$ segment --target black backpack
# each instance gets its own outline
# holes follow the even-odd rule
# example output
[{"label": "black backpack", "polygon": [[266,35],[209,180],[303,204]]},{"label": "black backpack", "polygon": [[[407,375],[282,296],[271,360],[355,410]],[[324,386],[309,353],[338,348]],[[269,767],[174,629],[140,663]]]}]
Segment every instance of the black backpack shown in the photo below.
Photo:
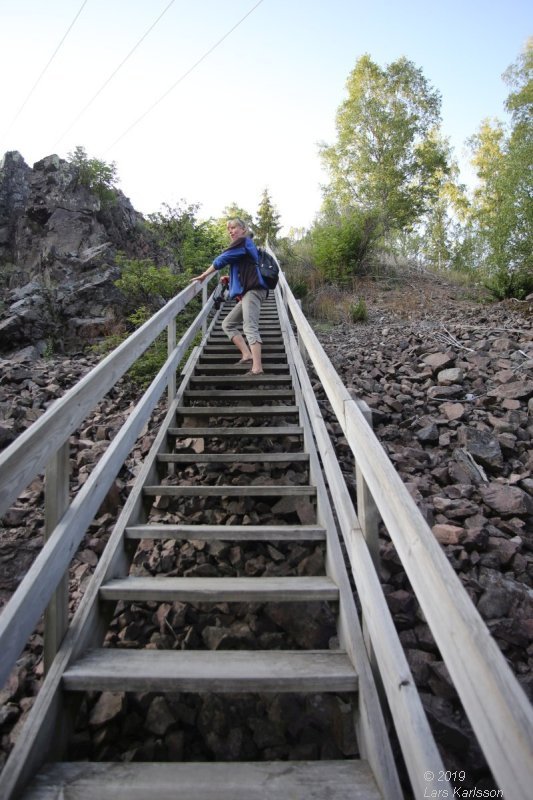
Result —
[{"label": "black backpack", "polygon": [[279,267],[274,257],[263,248],[262,247],[258,247],[259,260],[258,269],[263,280],[268,289],[275,289],[279,278]]}]

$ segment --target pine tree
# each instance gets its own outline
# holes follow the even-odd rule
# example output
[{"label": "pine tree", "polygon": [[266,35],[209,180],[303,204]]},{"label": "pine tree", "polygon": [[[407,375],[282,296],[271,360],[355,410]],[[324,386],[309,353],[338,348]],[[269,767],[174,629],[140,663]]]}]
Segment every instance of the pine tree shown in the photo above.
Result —
[{"label": "pine tree", "polygon": [[256,236],[256,243],[260,245],[265,245],[267,238],[271,246],[275,244],[278,233],[281,227],[279,220],[281,216],[277,212],[272,202],[267,187],[263,192],[260,204],[257,213],[254,228]]}]

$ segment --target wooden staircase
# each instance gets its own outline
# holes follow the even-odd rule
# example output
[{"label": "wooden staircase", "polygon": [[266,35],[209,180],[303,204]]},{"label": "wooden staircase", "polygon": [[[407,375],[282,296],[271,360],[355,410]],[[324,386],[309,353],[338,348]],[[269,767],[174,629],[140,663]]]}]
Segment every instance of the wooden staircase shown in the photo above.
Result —
[{"label": "wooden staircase", "polygon": [[[80,607],[47,679],[50,687],[36,702],[31,730],[20,737],[15,758],[16,779],[6,770],[11,789],[0,797],[22,797],[26,800],[69,798],[92,800],[157,798],[161,800],[267,800],[340,800],[403,796],[363,642],[353,596],[306,411],[302,406],[279,318],[279,299],[272,293],[262,308],[261,323],[265,375],[257,379],[243,375],[248,368],[235,363],[239,355],[221,331],[222,307],[194,357],[190,359],[175,398],[141,470]],[[73,709],[86,692],[171,693],[332,693],[345,695],[356,703],[361,679],[365,688],[365,705],[353,714],[360,756],[311,761],[219,762],[88,762],[67,760]],[[333,604],[338,616],[338,634],[327,649],[274,650],[136,649],[111,646],[107,630],[118,603],[197,603],[290,603],[306,615],[316,602]],[[132,566],[137,545],[148,541],[273,543],[282,548],[296,542],[323,546],[325,574],[251,577],[244,575],[201,577],[136,574]],[[199,510],[206,503],[219,514],[220,523],[189,523],[183,511],[190,502]],[[241,465],[261,465],[263,473],[276,475],[263,483],[247,480],[245,470],[236,482],[228,482],[228,473]],[[240,516],[225,511],[232,497],[258,504],[260,511]],[[305,482],[294,484],[284,473],[294,467],[305,471]],[[276,513],[274,506],[287,497],[291,514]],[[172,511],[154,514],[155,500]],[[11,787],[24,785],[31,781],[23,793],[12,794]],[[182,477],[185,467],[195,474],[186,484]],[[37,771],[45,747],[49,761]],[[197,446],[184,449],[184,440]]]}]

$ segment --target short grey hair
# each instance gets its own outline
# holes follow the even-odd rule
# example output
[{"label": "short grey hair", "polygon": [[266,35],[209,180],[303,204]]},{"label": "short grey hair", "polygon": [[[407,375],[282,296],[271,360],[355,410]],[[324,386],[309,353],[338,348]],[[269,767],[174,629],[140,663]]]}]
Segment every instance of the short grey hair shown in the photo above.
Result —
[{"label": "short grey hair", "polygon": [[245,233],[249,232],[248,226],[245,221],[241,220],[243,219],[237,217],[233,217],[233,218],[228,219],[227,225],[229,226],[230,222],[237,225],[243,229]]}]

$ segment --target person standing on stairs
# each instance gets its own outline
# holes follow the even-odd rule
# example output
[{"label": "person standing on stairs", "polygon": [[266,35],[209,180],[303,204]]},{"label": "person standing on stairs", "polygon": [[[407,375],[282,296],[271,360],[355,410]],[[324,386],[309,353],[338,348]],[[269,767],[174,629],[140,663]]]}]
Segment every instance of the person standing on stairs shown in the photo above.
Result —
[{"label": "person standing on stairs", "polygon": [[[259,330],[259,321],[261,306],[268,295],[268,290],[258,270],[259,255],[245,223],[238,218],[228,220],[227,227],[232,242],[220,255],[215,258],[211,266],[200,275],[193,278],[192,281],[203,281],[212,273],[226,266],[230,266],[230,276],[229,295],[238,301],[223,321],[222,329],[242,354],[238,364],[250,364],[251,368],[245,375],[252,377],[263,374],[261,348],[262,342]],[[241,322],[244,334],[240,330]]]}]

